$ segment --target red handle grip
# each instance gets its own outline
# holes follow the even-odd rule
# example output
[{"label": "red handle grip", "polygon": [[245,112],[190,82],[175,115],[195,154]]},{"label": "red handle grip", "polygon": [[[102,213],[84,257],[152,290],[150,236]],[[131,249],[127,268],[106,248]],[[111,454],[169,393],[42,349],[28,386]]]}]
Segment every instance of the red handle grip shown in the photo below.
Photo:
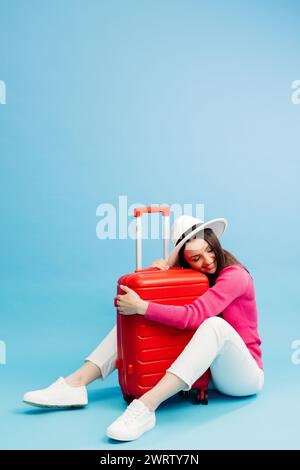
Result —
[{"label": "red handle grip", "polygon": [[143,213],[162,213],[164,217],[165,216],[169,216],[170,214],[170,209],[169,207],[151,206],[145,206],[147,207],[135,208],[134,211],[134,216],[137,217],[141,217]]}]

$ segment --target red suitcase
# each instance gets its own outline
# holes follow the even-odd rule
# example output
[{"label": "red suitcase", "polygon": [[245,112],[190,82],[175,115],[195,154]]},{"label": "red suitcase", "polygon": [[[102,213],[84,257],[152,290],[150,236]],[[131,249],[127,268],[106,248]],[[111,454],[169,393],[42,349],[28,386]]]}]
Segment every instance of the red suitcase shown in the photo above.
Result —
[{"label": "red suitcase", "polygon": [[[127,403],[140,396],[152,388],[163,376],[166,370],[178,356],[196,331],[182,330],[145,319],[143,315],[122,315],[118,310],[116,296],[113,304],[117,307],[117,357],[116,366],[118,370],[118,377],[123,396]],[[141,269],[141,217],[144,212],[162,212],[164,223],[164,259],[168,258],[169,224],[170,208],[150,206],[135,210],[137,237],[137,260],[136,269],[134,273],[124,275],[118,279],[117,295],[126,293],[119,287],[124,284],[137,292],[142,299],[163,304],[183,305],[191,302],[204,293],[209,287],[209,282],[207,276],[192,269],[186,269],[179,267],[172,267],[164,271],[157,268]],[[192,385],[195,403],[208,404],[208,385],[210,378],[210,368]],[[182,397],[189,396],[190,392],[179,392]]]}]

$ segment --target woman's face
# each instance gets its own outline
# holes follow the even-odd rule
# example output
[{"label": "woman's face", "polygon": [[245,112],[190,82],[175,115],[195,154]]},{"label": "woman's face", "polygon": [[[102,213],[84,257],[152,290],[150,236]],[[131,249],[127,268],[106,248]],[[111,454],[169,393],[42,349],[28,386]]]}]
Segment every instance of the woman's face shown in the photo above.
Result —
[{"label": "woman's face", "polygon": [[185,259],[193,269],[197,270],[206,274],[211,274],[215,273],[217,268],[217,264],[216,257],[214,252],[210,246],[205,240],[201,238],[197,238],[188,242],[185,247],[184,252],[184,257]]}]

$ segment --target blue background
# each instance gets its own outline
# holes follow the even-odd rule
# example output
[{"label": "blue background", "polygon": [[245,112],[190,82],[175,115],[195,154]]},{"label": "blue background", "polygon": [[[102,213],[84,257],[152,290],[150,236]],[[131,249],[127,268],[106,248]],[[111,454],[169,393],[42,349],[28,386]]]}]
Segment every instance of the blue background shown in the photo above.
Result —
[{"label": "blue background", "polygon": [[[6,104],[0,106],[1,212],[1,252],[0,339],[6,342],[7,364],[0,366],[0,445],[2,449],[83,448],[148,448],[182,449],[299,448],[300,367],[291,362],[291,342],[300,337],[299,295],[299,139],[300,107],[291,103],[291,83],[300,77],[299,1],[266,1],[127,0],[65,0],[37,1],[0,0],[0,78],[7,86]],[[156,428],[133,443],[113,443],[105,437],[105,428],[125,409],[115,371],[105,383],[96,382],[90,386],[90,406],[84,410],[52,412],[26,407],[21,400],[25,391],[43,387],[74,370],[112,327],[116,318],[113,302],[118,277],[135,269],[135,240],[100,240],[96,235],[96,208],[103,202],[118,207],[119,195],[127,195],[128,205],[177,204],[205,204],[205,218],[226,217],[230,223],[221,243],[249,268],[255,281],[266,381],[263,392],[255,398],[228,398],[212,392],[209,407],[197,407],[173,397],[158,409]],[[162,242],[145,240],[143,266],[162,256]]]}]

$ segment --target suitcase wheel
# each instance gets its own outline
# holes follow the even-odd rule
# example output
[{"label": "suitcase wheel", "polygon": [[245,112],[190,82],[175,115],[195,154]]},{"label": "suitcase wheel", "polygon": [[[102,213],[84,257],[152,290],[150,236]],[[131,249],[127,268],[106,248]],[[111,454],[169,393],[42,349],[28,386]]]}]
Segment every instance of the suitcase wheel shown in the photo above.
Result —
[{"label": "suitcase wheel", "polygon": [[135,396],[129,395],[123,395],[124,400],[125,400],[128,405],[135,399]]},{"label": "suitcase wheel", "polygon": [[183,390],[179,392],[179,396],[182,398],[184,398],[184,399],[189,397],[190,393],[189,391],[183,391]]},{"label": "suitcase wheel", "polygon": [[202,404],[207,405],[208,403],[208,391],[206,390],[197,390],[195,396],[194,394],[193,403],[196,404]]}]

